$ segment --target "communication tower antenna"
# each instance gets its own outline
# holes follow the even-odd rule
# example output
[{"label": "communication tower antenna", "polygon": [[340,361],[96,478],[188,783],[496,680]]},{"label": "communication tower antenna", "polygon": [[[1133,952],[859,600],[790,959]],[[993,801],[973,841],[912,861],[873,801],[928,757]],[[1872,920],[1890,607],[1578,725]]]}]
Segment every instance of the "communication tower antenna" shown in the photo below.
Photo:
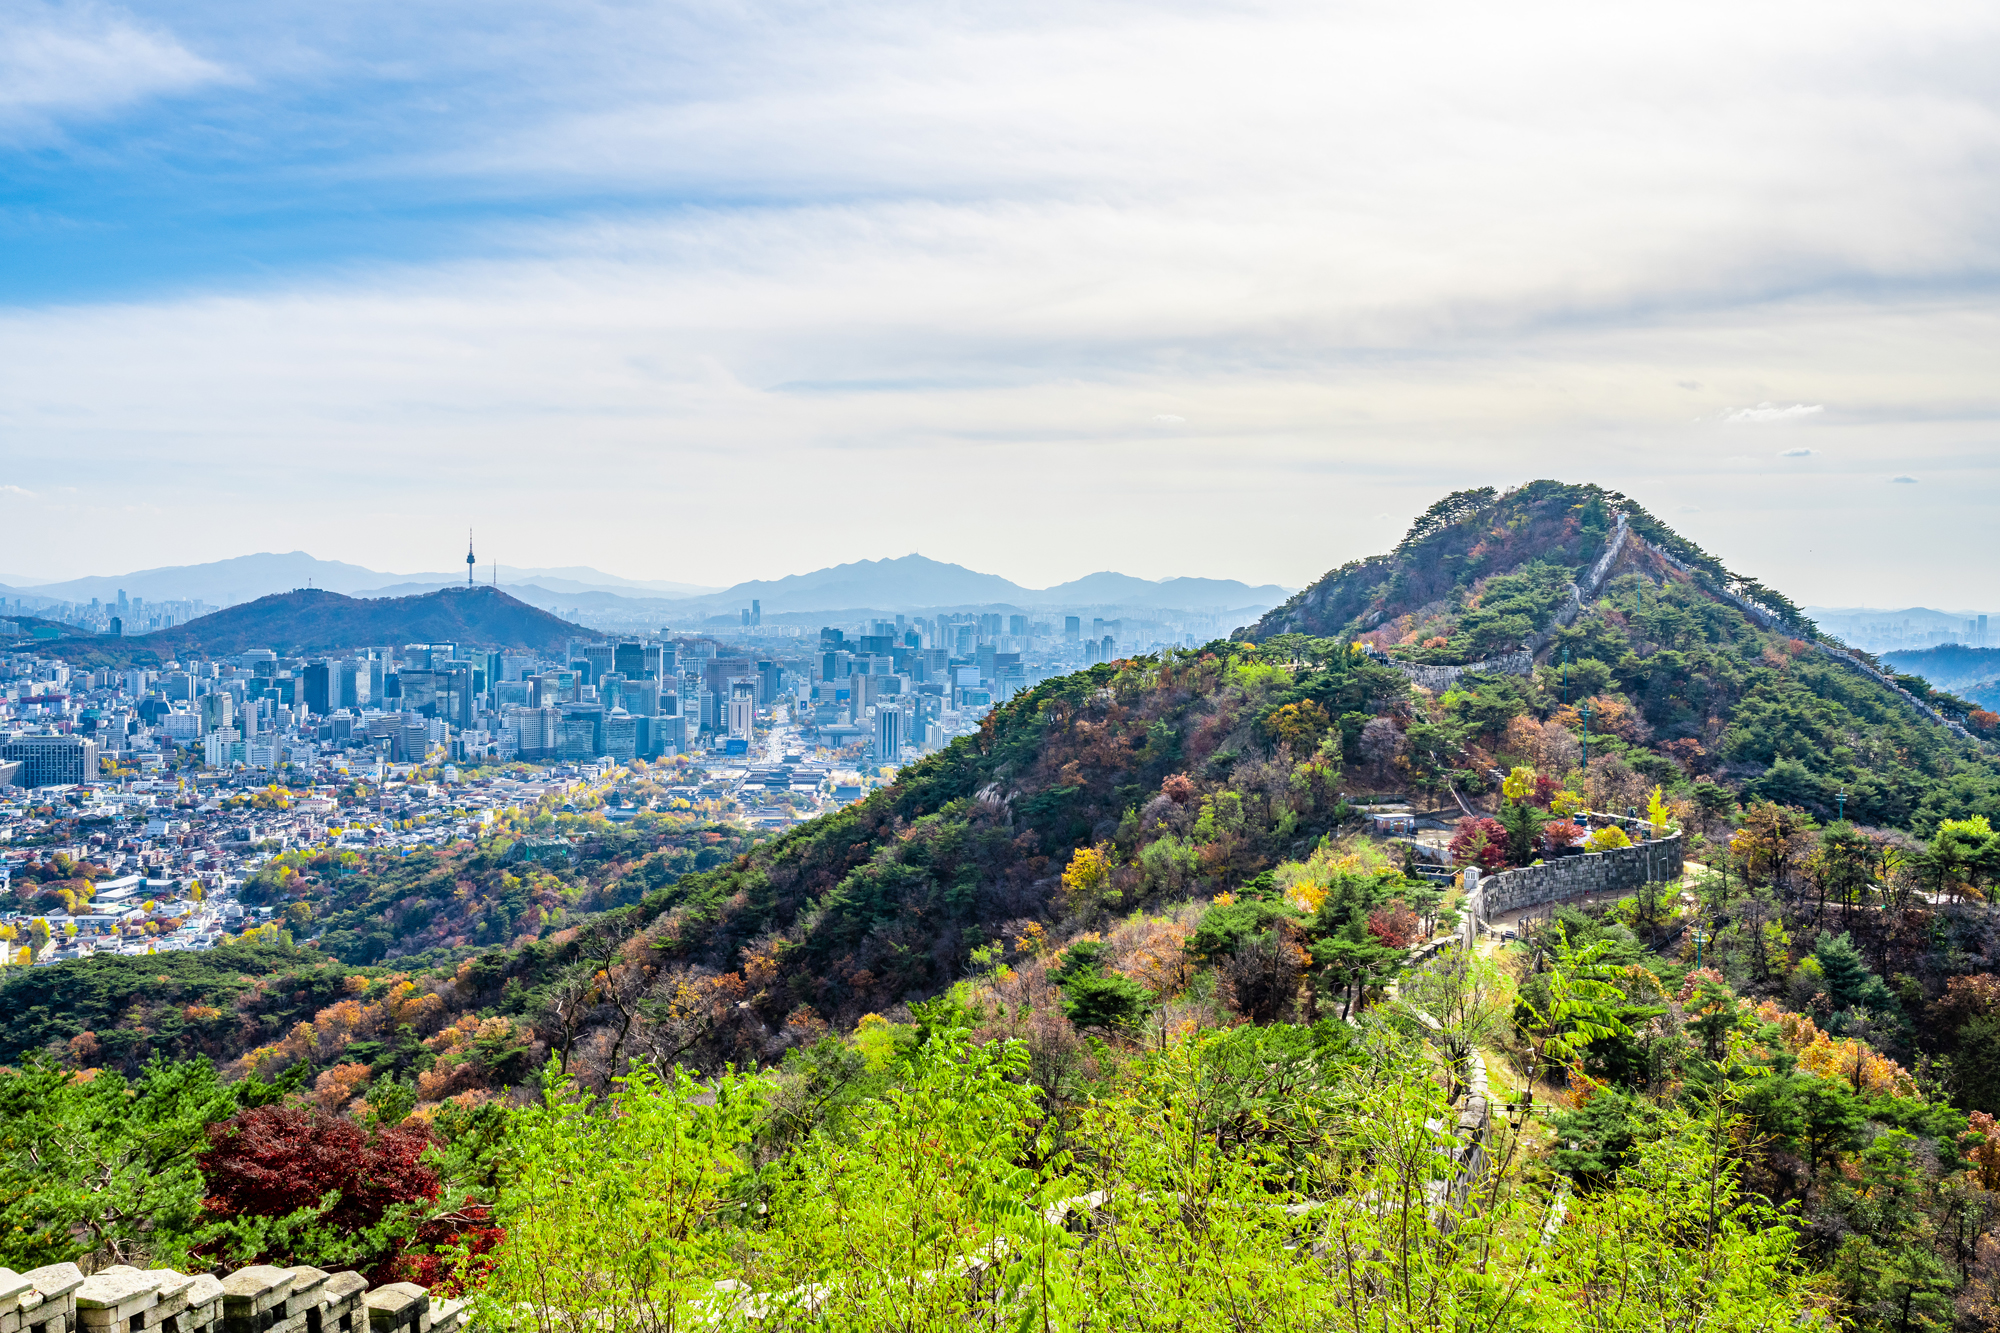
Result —
[{"label": "communication tower antenna", "polygon": [[468,552],[466,557],[467,573],[467,586],[471,587],[474,581],[473,575],[476,562],[473,550],[472,529],[468,527]]}]

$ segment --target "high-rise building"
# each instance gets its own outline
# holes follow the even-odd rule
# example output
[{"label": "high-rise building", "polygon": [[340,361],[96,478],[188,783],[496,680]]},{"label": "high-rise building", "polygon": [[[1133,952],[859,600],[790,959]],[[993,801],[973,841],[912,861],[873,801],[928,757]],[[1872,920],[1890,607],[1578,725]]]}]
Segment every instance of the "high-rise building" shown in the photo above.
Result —
[{"label": "high-rise building", "polygon": [[764,660],[756,663],[759,685],[759,705],[769,706],[777,702],[783,693],[786,673],[782,665],[774,661]]},{"label": "high-rise building", "polygon": [[620,687],[620,702],[627,712],[636,716],[657,716],[661,710],[661,682],[657,679],[625,680]]},{"label": "high-rise building", "polygon": [[396,761],[409,763],[420,762],[429,752],[432,732],[428,720],[410,713],[404,713],[394,735]]},{"label": "high-rise building", "polygon": [[1074,643],[1080,641],[1081,631],[1081,622],[1079,616],[1066,616],[1064,624],[1064,637],[1067,642]]},{"label": "high-rise building", "polygon": [[200,709],[204,733],[210,733],[232,729],[234,721],[233,697],[229,692],[219,689],[201,697]]},{"label": "high-rise building", "polygon": [[761,626],[761,599],[753,599],[750,612],[750,623],[754,626]]},{"label": "high-rise building", "polygon": [[381,662],[365,658],[360,660],[351,659],[332,664],[329,680],[329,695],[334,694],[332,672],[338,672],[338,698],[335,707],[359,710],[378,698]]},{"label": "high-rise building", "polygon": [[22,766],[14,785],[37,787],[94,782],[99,778],[98,745],[93,739],[68,735],[25,735],[17,734],[0,739],[0,764],[19,762]]},{"label": "high-rise building", "polygon": [[1008,616],[1008,633],[1017,638],[1026,636],[1028,632],[1028,619],[1026,615],[1016,614]]},{"label": "high-rise building", "polygon": [[[565,759],[587,758],[603,754],[605,741],[604,724],[607,711],[601,703],[569,703],[562,706],[562,754]],[[585,736],[581,743],[587,747],[581,754],[577,752],[578,736]],[[579,726],[588,726],[587,735],[574,729]]]},{"label": "high-rise building", "polygon": [[508,712],[504,724],[515,749],[516,757],[526,760],[547,758],[556,754],[561,748],[561,713],[559,709],[551,708],[524,708]]},{"label": "high-rise building", "polygon": [[303,678],[304,704],[310,712],[322,716],[330,715],[341,703],[332,682],[335,675],[335,668],[325,661],[308,663],[304,669]]},{"label": "high-rise building", "polygon": [[877,763],[899,763],[904,742],[904,715],[899,709],[885,704],[877,707],[874,720],[874,755]]},{"label": "high-rise building", "polygon": [[753,679],[736,679],[729,682],[727,733],[731,739],[750,739],[754,732],[758,693],[758,683]]},{"label": "high-rise building", "polygon": [[754,660],[742,657],[719,658],[707,660],[702,666],[702,682],[707,691],[726,701],[729,696],[729,681],[739,678],[749,678],[754,676]]},{"label": "high-rise building", "polygon": [[573,658],[573,662],[580,661],[587,664],[579,669],[584,671],[584,682],[595,686],[604,674],[617,669],[616,660],[618,645],[606,642],[583,645],[578,657]]},{"label": "high-rise building", "polygon": [[621,711],[606,716],[604,724],[604,755],[615,760],[628,761],[637,756],[638,730],[638,719]]}]

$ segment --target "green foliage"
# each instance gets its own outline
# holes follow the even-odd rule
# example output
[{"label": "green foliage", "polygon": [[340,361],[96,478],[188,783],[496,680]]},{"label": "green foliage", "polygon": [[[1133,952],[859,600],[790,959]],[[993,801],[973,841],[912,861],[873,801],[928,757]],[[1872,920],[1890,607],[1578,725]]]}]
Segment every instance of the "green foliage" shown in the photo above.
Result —
[{"label": "green foliage", "polygon": [[731,1076],[714,1086],[712,1104],[694,1104],[695,1084],[683,1070],[664,1075],[636,1064],[606,1105],[561,1083],[552,1066],[545,1080],[543,1102],[518,1116],[510,1141],[511,1157],[494,1213],[508,1235],[479,1297],[482,1324],[503,1328],[536,1327],[552,1319],[571,1327],[602,1321],[607,1327],[670,1327],[724,1253],[728,1233],[713,1223],[730,1205],[724,1189],[745,1168],[758,1099],[754,1082]]},{"label": "green foliage", "polygon": [[1064,985],[1063,1012],[1080,1029],[1124,1030],[1133,1028],[1143,1019],[1152,999],[1146,988],[1120,975],[1091,972],[1071,977]]},{"label": "green foliage", "polygon": [[1832,935],[1823,931],[1817,938],[1812,954],[1824,979],[1828,996],[1838,1008],[1863,1007],[1887,1012],[1895,1002],[1882,980],[1869,969],[1849,934]]},{"label": "green foliage", "polygon": [[208,1061],[153,1062],[132,1082],[113,1072],[82,1080],[49,1062],[34,1057],[17,1070],[0,1069],[0,1264],[19,1271],[55,1262],[132,1263],[188,1267],[193,1249],[213,1232],[203,1212],[204,1185],[195,1159],[207,1143],[205,1127],[247,1105],[263,1104],[283,1091],[253,1080],[226,1086]]},{"label": "green foliage", "polygon": [[[18,1061],[26,1054],[91,1033],[96,1057],[91,1060],[136,1074],[155,1053],[180,1058],[203,1050],[245,1021],[238,1001],[255,996],[251,1017],[276,1036],[344,994],[350,970],[293,947],[238,943],[206,951],[129,956],[104,953],[50,967],[0,969],[0,1009],[10,1016],[0,1031],[0,1062]],[[146,1030],[126,1026],[127,1015],[143,1014]]]},{"label": "green foliage", "polygon": [[1394,1032],[1371,1023],[1361,1031],[1283,1027],[1202,1033],[1143,1056],[1057,1126],[1022,1078],[1028,1054],[1014,1043],[975,1044],[961,1029],[937,1026],[900,1067],[895,1084],[855,1110],[841,1133],[814,1133],[761,1169],[746,1166],[739,1122],[700,1129],[706,1108],[671,1093],[619,1116],[546,1111],[526,1119],[525,1167],[503,1210],[514,1224],[481,1304],[483,1318],[507,1327],[529,1327],[537,1301],[548,1325],[876,1328],[1120,1328],[1158,1330],[1486,1327],[1520,1330],[1654,1327],[1661,1311],[1696,1327],[1795,1327],[1819,1299],[1775,1214],[1742,1191],[1728,1154],[1730,1115],[1667,1111],[1595,1194],[1570,1200],[1552,1228],[1549,1193],[1511,1159],[1440,1209],[1435,1202],[1450,1166],[1445,1095]]}]

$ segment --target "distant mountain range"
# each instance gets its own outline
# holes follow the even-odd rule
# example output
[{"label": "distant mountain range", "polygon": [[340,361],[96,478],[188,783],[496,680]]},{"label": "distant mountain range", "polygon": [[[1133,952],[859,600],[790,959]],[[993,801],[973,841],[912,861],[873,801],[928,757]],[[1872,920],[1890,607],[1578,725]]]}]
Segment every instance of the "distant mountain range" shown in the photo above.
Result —
[{"label": "distant mountain range", "polygon": [[412,642],[452,642],[466,648],[496,649],[523,648],[546,654],[559,652],[570,637],[595,637],[591,630],[564,621],[492,587],[451,588],[407,598],[354,598],[317,588],[270,595],[146,635],[120,638],[84,633],[65,627],[63,639],[37,643],[35,650],[93,666],[150,665],[181,658],[229,656],[253,648],[269,648],[282,655],[301,655],[375,644],[396,645]]},{"label": "distant mountain range", "polygon": [[[58,582],[0,586],[0,596],[80,601],[115,601],[120,591],[150,601],[199,600],[226,607],[275,593],[310,586],[352,596],[365,595],[391,581],[417,592],[465,584],[465,572],[390,574],[343,562],[322,560],[301,551],[286,553],[260,553],[201,564],[163,567],[118,575],[85,577]],[[644,596],[686,597],[716,592],[711,586],[659,581],[631,580],[586,567],[522,568],[498,566],[498,577],[507,583],[534,582],[552,592],[576,593],[594,589]],[[495,566],[476,566],[476,582],[489,583],[495,578]]]},{"label": "distant mountain range", "polygon": [[1920,650],[1899,650],[1881,654],[1880,660],[1898,672],[1921,677],[1930,684],[1990,709],[2000,709],[2000,648],[1982,648],[1951,644]]},{"label": "distant mountain range", "polygon": [[[766,614],[1002,607],[1026,610],[1107,609],[1259,612],[1284,600],[1289,591],[1277,585],[1251,586],[1239,581],[1184,577],[1154,582],[1106,570],[1046,589],[1029,589],[998,576],[912,554],[901,558],[853,562],[775,580],[745,582],[723,590],[698,585],[626,579],[583,566],[543,570],[498,566],[496,583],[522,602],[545,608],[650,613],[682,621],[745,609],[757,600]],[[464,572],[397,575],[293,552],[250,555],[222,561],[20,587],[0,586],[0,596],[28,600],[115,601],[120,591],[149,601],[200,600],[227,607],[306,586],[361,598],[405,597],[465,584]],[[480,584],[495,584],[496,570],[478,566],[475,577]]]}]

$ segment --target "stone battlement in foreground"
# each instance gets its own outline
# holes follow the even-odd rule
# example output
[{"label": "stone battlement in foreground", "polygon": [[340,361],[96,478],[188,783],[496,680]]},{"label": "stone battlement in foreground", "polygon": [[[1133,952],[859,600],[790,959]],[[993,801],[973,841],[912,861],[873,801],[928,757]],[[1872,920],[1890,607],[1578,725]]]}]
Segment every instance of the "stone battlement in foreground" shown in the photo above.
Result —
[{"label": "stone battlement in foreground", "polygon": [[173,1270],[112,1266],[86,1277],[75,1263],[60,1263],[20,1273],[0,1267],[0,1333],[460,1333],[465,1323],[462,1302],[433,1299],[423,1286],[396,1282],[370,1290],[364,1277],[352,1271],[329,1273],[313,1267],[250,1266],[221,1278],[208,1274],[186,1275]]}]

